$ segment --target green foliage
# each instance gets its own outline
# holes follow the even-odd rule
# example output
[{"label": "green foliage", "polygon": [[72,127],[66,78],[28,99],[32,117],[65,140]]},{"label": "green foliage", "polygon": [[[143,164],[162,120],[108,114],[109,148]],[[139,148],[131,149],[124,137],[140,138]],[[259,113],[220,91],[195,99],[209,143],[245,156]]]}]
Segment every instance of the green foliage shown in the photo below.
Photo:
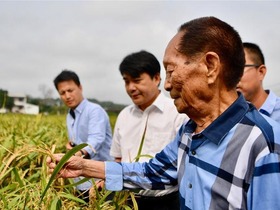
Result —
[{"label": "green foliage", "polygon": [[46,186],[41,196],[40,203],[41,203],[43,199],[46,194],[47,190],[51,187],[50,186],[55,179],[59,172],[62,168],[65,163],[77,152],[79,151],[86,146],[88,145],[84,143],[76,146],[65,154],[59,162],[56,167],[49,180],[49,181]]},{"label": "green foliage", "polygon": [[[65,115],[41,115],[3,114],[0,117],[0,158],[1,162],[0,169],[0,209],[11,210],[69,210],[87,210],[91,209],[106,210],[129,210],[133,209],[137,210],[136,202],[133,193],[126,191],[116,193],[112,200],[108,197],[112,192],[102,189],[101,191],[94,187],[91,190],[91,201],[88,205],[81,199],[75,196],[75,185],[71,179],[62,179],[48,173],[46,162],[46,157],[50,156],[54,153],[65,153],[65,146],[67,139],[65,120]],[[112,125],[115,121],[116,115],[109,114]],[[133,207],[127,205],[127,199],[132,199]],[[67,154],[71,157],[71,152]],[[66,156],[64,162],[69,157]]]},{"label": "green foliage", "polygon": [[107,112],[109,117],[110,123],[112,130],[113,131],[117,118],[118,114],[119,113],[113,112],[107,111],[109,112]]},{"label": "green foliage", "polygon": [[[68,109],[59,98],[54,99],[50,98],[44,98],[46,99],[40,98],[34,98],[30,96],[27,97],[27,102],[39,106],[40,113],[57,114],[66,114],[68,110]],[[98,104],[104,108],[108,113],[113,113],[118,114],[126,105],[121,104],[117,104],[109,101],[102,102],[95,99],[87,99],[90,101]],[[1,91],[0,93],[0,96],[1,97]],[[1,98],[0,101],[1,103]]]},{"label": "green foliage", "polygon": [[9,97],[8,96],[8,91],[0,89],[0,108],[2,108],[11,109],[13,105],[13,99]]}]

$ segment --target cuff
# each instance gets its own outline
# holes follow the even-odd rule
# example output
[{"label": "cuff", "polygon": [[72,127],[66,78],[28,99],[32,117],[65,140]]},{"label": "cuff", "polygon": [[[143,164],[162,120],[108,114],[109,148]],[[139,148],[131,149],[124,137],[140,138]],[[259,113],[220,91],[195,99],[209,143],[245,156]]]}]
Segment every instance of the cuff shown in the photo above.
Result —
[{"label": "cuff", "polygon": [[105,186],[107,190],[114,191],[119,191],[123,189],[123,178],[122,167],[121,163],[111,162],[105,162]]}]

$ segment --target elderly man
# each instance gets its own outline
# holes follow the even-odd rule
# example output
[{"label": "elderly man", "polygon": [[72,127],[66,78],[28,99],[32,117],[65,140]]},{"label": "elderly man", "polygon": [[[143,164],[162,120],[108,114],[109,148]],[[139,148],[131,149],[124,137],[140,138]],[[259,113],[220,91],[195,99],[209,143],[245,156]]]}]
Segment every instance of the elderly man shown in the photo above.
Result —
[{"label": "elderly man", "polygon": [[[280,129],[279,124],[269,118],[265,118],[251,105],[246,102],[243,96],[237,93],[236,86],[242,75],[245,62],[242,42],[238,33],[228,24],[214,17],[203,17],[187,22],[180,27],[178,32],[171,40],[166,49],[164,57],[164,64],[166,71],[165,87],[170,93],[179,112],[187,114],[191,119],[181,127],[174,140],[152,159],[147,163],[125,163],[101,162],[74,157],[71,158],[60,173],[60,177],[75,177],[80,175],[105,179],[107,188],[113,190],[121,190],[126,182],[132,186],[149,189],[165,189],[178,183],[180,196],[180,206],[182,210],[192,209],[196,210],[201,209],[221,210],[228,209],[280,209],[279,197],[280,193],[280,149],[279,145]],[[47,162],[51,172],[56,164],[48,158]],[[55,155],[56,162],[62,158],[60,154]]]}]

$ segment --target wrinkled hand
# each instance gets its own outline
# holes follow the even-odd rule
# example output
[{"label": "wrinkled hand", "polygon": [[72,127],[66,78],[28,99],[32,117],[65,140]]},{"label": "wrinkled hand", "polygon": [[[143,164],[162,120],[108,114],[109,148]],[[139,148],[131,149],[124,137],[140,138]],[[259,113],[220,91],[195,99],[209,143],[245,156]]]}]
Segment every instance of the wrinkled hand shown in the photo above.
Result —
[{"label": "wrinkled hand", "polygon": [[[73,178],[77,177],[81,175],[83,170],[83,165],[84,159],[78,156],[72,156],[64,165],[58,174],[59,174],[59,177],[66,178]],[[59,161],[60,161],[64,154],[54,154],[53,157],[54,159],[50,158],[52,157],[47,157],[47,159],[46,161],[49,168],[49,172],[52,173],[53,173],[54,169]]]}]

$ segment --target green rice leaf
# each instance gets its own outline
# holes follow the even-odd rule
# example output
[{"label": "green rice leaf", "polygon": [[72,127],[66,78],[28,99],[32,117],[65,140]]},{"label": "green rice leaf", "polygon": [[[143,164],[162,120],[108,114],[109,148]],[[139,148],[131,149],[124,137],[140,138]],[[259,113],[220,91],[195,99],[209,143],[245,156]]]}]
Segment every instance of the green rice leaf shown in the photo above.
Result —
[{"label": "green rice leaf", "polygon": [[62,205],[62,203],[60,199],[56,198],[55,197],[51,204],[50,210],[60,210]]},{"label": "green rice leaf", "polygon": [[54,170],[47,185],[44,190],[41,196],[40,203],[40,205],[45,195],[51,184],[55,179],[57,175],[67,161],[77,152],[88,145],[89,144],[84,143],[79,145],[78,145],[73,148],[66,153],[59,162],[54,169]]},{"label": "green rice leaf", "polygon": [[56,186],[56,188],[67,188],[76,186],[88,181],[89,180],[91,180],[91,178],[84,178],[82,179],[77,182],[76,182],[69,184],[61,186]]},{"label": "green rice leaf", "polygon": [[138,205],[136,201],[135,196],[133,192],[128,192],[130,193],[130,197],[131,197],[134,209],[134,210],[138,210]]},{"label": "green rice leaf", "polygon": [[15,177],[16,180],[19,184],[21,188],[22,186],[23,188],[24,184],[20,177],[17,169],[15,168],[13,168],[13,170]]},{"label": "green rice leaf", "polygon": [[72,194],[66,194],[62,193],[61,192],[60,197],[68,198],[67,199],[75,201],[83,204],[87,204],[83,199],[79,198],[76,196]]}]

